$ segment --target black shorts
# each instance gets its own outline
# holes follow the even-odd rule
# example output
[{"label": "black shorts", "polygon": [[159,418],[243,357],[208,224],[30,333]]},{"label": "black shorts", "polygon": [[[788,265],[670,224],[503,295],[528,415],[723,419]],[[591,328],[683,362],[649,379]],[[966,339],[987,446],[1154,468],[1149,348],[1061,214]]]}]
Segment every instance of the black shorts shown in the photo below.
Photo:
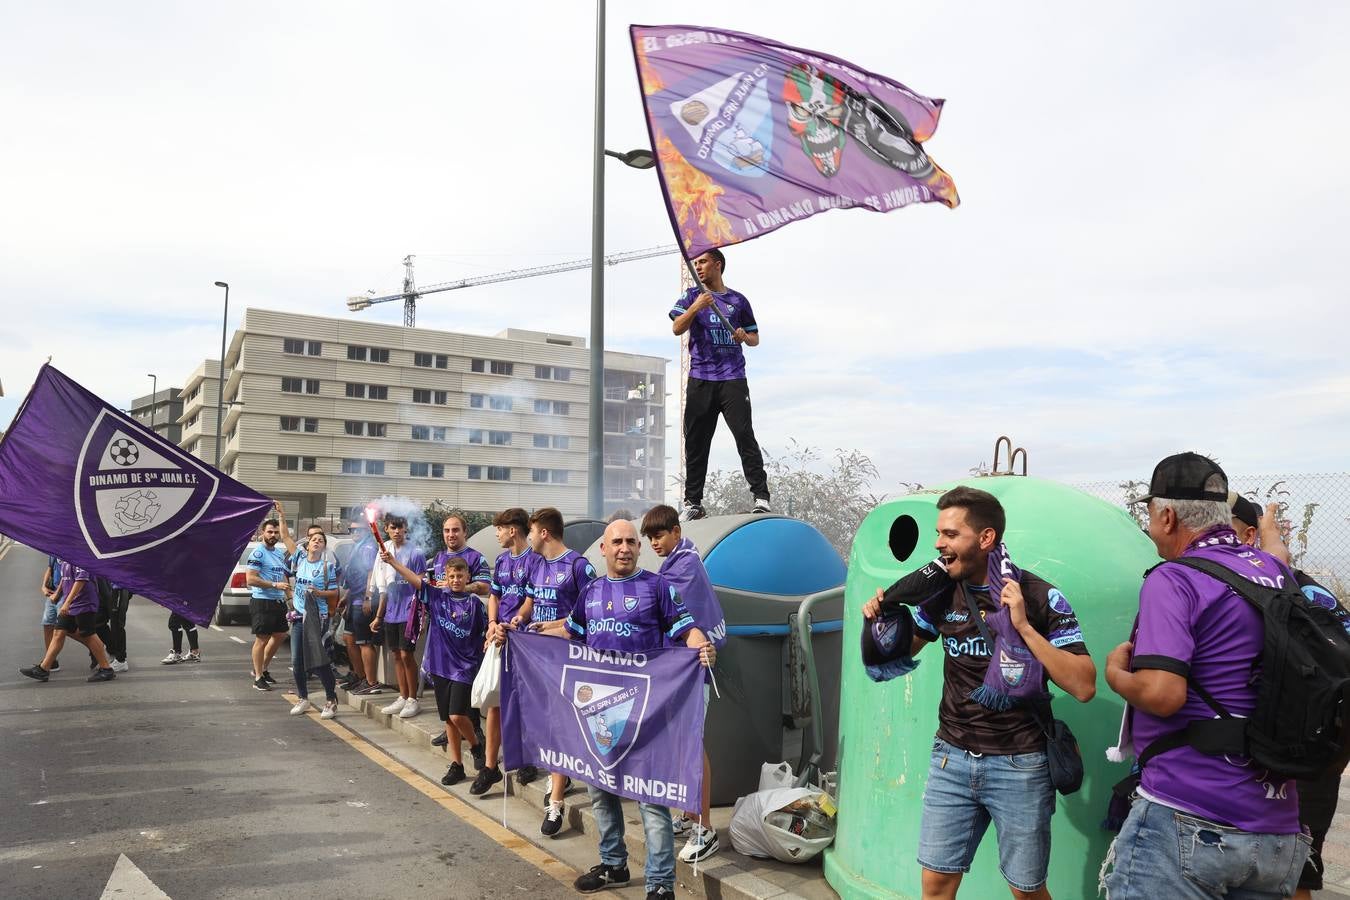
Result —
[{"label": "black shorts", "polygon": [[444,678],[431,673],[430,677],[432,681],[440,720],[445,721],[452,716],[468,716],[470,711],[471,684]]},{"label": "black shorts", "polygon": [[370,626],[373,619],[373,610],[367,611],[364,607],[364,601],[353,601],[350,605],[350,617],[348,629],[357,645],[380,647],[384,646],[384,634],[382,628],[372,632]]},{"label": "black shorts", "polygon": [[383,623],[384,641],[384,646],[391,650],[401,650],[411,652],[415,649],[415,642],[408,641],[405,636],[405,630],[408,622],[404,622],[387,622]]},{"label": "black shorts", "polygon": [[251,598],[249,604],[251,623],[251,632],[256,636],[268,636],[280,633],[287,633],[290,629],[285,617],[287,609],[285,602],[256,598]]},{"label": "black shorts", "polygon": [[1338,774],[1313,782],[1298,781],[1297,785],[1300,806],[1299,813],[1300,823],[1308,827],[1312,837],[1311,849],[1298,883],[1298,887],[1319,891],[1323,888],[1324,862],[1321,855],[1323,844],[1336,810],[1340,784],[1340,775]]},{"label": "black shorts", "polygon": [[88,611],[70,615],[59,615],[55,627],[72,634],[77,633],[81,636],[89,636],[95,634],[98,627],[96,611]]}]

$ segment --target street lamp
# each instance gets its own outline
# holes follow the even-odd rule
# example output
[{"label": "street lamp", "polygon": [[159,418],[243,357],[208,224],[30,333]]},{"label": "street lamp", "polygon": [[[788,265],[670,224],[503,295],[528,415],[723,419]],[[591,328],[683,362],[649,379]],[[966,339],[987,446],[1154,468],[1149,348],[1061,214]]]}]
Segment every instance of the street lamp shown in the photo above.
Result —
[{"label": "street lamp", "polygon": [[150,400],[151,409],[150,430],[154,431],[156,411],[157,377],[154,373],[146,375],[152,379],[152,394]]},{"label": "street lamp", "polygon": [[215,281],[214,285],[224,289],[224,309],[222,321],[221,346],[220,357],[218,365],[218,386],[217,417],[215,431],[215,467],[219,469],[221,458],[221,439],[223,400],[224,364],[226,333],[228,314],[229,284],[222,281]]}]

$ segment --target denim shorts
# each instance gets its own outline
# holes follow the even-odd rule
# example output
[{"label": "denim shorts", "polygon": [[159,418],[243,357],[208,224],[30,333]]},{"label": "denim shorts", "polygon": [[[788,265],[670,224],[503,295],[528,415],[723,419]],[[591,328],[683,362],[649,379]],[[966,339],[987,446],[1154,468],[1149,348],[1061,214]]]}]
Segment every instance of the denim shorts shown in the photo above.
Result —
[{"label": "denim shorts", "polygon": [[44,604],[41,625],[44,627],[57,625],[58,617],[59,603],[44,599]]},{"label": "denim shorts", "polygon": [[1108,853],[1106,868],[1111,869],[1103,880],[1108,900],[1197,900],[1221,896],[1230,900],[1273,900],[1293,894],[1309,850],[1310,838],[1301,834],[1267,834],[1248,832],[1205,820],[1136,795],[1126,821]]},{"label": "denim shorts", "polygon": [[1050,845],[1050,823],[1055,795],[1045,752],[1004,755],[975,755],[935,737],[924,799],[917,861],[921,867],[939,873],[966,873],[991,820],[997,835],[1000,873],[1012,887],[1029,892],[1039,889],[1047,880]]}]

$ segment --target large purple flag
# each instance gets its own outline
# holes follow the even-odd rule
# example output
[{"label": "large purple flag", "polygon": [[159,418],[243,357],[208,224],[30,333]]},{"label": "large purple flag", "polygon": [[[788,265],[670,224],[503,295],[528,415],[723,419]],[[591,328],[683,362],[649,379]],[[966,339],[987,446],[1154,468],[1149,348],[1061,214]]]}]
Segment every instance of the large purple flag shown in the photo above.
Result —
[{"label": "large purple flag", "polygon": [[830,209],[861,208],[884,213],[917,202],[939,202],[954,208],[959,202],[954,182],[928,155],[923,144],[937,128],[943,101],[924,97],[898,82],[829,55],[738,32],[690,26],[631,26],[630,31],[649,131],[669,212],[687,259],[711,249],[761,236],[786,224]]},{"label": "large purple flag", "polygon": [[0,531],[27,545],[61,558],[149,599],[201,625],[208,625],[234,565],[272,501],[193,457],[109,405],[49,365],[44,365],[0,446]]},{"label": "large purple flag", "polygon": [[596,650],[580,642],[524,632],[508,632],[508,648],[501,680],[503,760],[508,771],[526,765],[564,774],[626,798],[699,812],[702,784],[704,681],[697,650],[679,647],[640,652]]}]

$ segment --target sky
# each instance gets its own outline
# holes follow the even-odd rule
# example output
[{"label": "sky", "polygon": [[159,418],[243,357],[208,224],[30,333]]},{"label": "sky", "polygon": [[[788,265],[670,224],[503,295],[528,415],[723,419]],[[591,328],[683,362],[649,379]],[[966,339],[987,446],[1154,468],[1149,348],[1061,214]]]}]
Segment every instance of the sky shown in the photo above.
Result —
[{"label": "sky", "polygon": [[[1311,2],[1289,7],[1240,2],[1093,4],[782,2],[610,2],[606,43],[606,145],[620,151],[647,144],[626,25],[672,23],[730,28],[833,54],[948,102],[927,151],[956,179],[962,206],[919,205],[883,215],[857,210],[823,214],[728,250],[726,281],[753,301],[763,343],[747,352],[757,437],[770,455],[790,443],[865,451],[879,466],[878,493],[955,478],[990,458],[998,434],[1027,449],[1031,474],[1078,482],[1146,478],[1159,457],[1187,448],[1212,454],[1233,474],[1342,471],[1350,423],[1350,356],[1345,353],[1350,124],[1349,5]],[[247,306],[397,323],[401,303],[349,314],[346,296],[397,290],[409,252],[424,284],[589,256],[595,12],[592,3],[464,4],[422,2],[0,3],[0,105],[7,113],[0,149],[0,428],[5,428],[45,359],[116,405],[182,379],[220,346],[221,280],[231,283],[231,331]],[[513,326],[585,335],[590,324],[588,271],[428,296],[418,306],[418,326],[487,334]],[[676,357],[666,313],[679,288],[679,259],[671,255],[607,270],[607,347]],[[673,243],[655,174],[612,163],[606,171],[608,253]],[[739,464],[725,428],[714,441],[713,468]]]}]

